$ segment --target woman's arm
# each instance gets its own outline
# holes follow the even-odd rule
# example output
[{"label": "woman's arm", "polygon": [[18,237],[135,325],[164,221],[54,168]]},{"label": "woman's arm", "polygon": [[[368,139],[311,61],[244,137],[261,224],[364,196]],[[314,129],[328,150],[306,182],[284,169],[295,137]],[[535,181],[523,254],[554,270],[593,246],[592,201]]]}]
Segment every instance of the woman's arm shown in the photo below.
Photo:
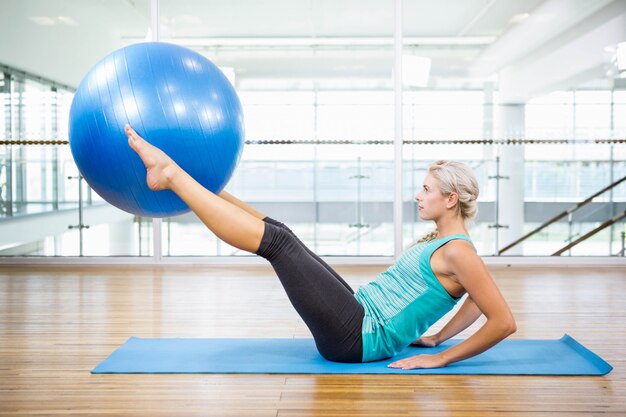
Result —
[{"label": "woman's arm", "polygon": [[481,259],[477,256],[468,242],[462,241],[452,241],[444,246],[444,260],[450,273],[454,275],[467,292],[480,311],[486,316],[487,320],[477,332],[464,341],[440,353],[433,355],[418,355],[392,363],[390,367],[407,369],[441,367],[476,355],[488,349],[516,331],[515,321],[507,304]]},{"label": "woman's arm", "polygon": [[471,297],[468,296],[458,311],[442,329],[436,334],[426,337],[433,343],[420,343],[421,338],[412,343],[413,345],[432,346],[436,346],[453,337],[467,328],[477,320],[482,314],[482,313]]}]

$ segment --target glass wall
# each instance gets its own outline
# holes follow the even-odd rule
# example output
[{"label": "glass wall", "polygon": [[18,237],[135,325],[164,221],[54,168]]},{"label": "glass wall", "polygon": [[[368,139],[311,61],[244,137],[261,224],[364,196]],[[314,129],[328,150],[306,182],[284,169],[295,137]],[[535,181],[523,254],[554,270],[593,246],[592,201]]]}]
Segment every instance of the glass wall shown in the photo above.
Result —
[{"label": "glass wall", "polygon": [[[361,4],[323,1],[305,4],[283,2],[281,10],[262,21],[239,1],[206,4],[193,1],[161,0],[160,39],[185,46],[202,53],[221,68],[235,86],[243,107],[246,135],[242,159],[225,189],[267,215],[287,223],[310,248],[322,256],[388,257],[394,256],[394,139],[393,44],[386,41],[393,38],[393,1],[369,2],[379,20],[352,24],[340,30],[328,23],[332,16],[358,15]],[[26,1],[31,9],[17,10],[28,24],[0,29],[16,31],[44,49],[51,46],[62,57],[34,63],[32,68],[15,68],[1,60],[0,101],[0,256],[154,256],[153,219],[134,216],[109,205],[81,180],[68,145],[68,113],[76,84],[92,65],[114,49],[151,39],[149,1],[84,2],[86,6],[69,12],[57,3]],[[439,159],[461,160],[473,168],[480,184],[479,215],[468,229],[480,255],[496,255],[508,242],[496,238],[499,211],[506,207],[507,178],[497,178],[501,155],[512,149],[523,157],[523,233],[527,233],[626,175],[626,90],[557,91],[531,100],[524,107],[523,144],[496,140],[494,133],[499,127],[497,91],[489,84],[453,87],[431,85],[403,87],[402,244],[404,249],[435,226],[419,219],[415,199],[430,162]],[[626,181],[521,243],[521,255],[550,255],[626,210]],[[220,241],[191,213],[162,220],[160,250],[165,257],[252,256]],[[621,251],[625,220],[620,220],[562,255],[615,255]],[[88,56],[80,68],[69,68],[73,58],[59,48]],[[119,22],[104,30],[99,20]],[[75,71],[74,81],[63,77]],[[404,36],[420,36],[408,29]],[[45,139],[59,144],[40,144]]]},{"label": "glass wall", "polygon": [[[481,186],[481,201],[492,202],[494,198],[485,174],[485,146],[468,144],[460,145],[455,142],[475,140],[483,137],[484,91],[438,91],[419,90],[409,88],[403,93],[403,129],[404,133],[403,162],[403,246],[408,246],[425,234],[434,230],[434,223],[420,220],[415,196],[420,191],[429,164],[437,160],[455,160],[464,162],[474,169]],[[471,226],[469,231],[475,244],[483,248],[480,253],[489,253],[484,246],[489,244],[481,234],[479,225],[487,221],[482,212],[480,217]]]},{"label": "glass wall", "polygon": [[[393,137],[394,121],[393,94],[389,89],[393,63],[392,44],[355,46],[348,38],[367,39],[377,37],[391,38],[393,34],[393,1],[370,3],[379,18],[377,22],[350,23],[337,32],[336,26],[327,24],[335,16],[359,15],[362,4],[329,2],[295,3],[269,6],[265,20],[256,19],[254,8],[246,8],[235,2],[204,7],[195,2],[161,1],[161,24],[167,28],[161,39],[190,47],[202,53],[224,70],[235,84],[243,106],[247,141],[240,164],[225,190],[271,217],[287,223],[303,242],[320,255],[351,256],[393,256],[393,250]],[[166,219],[163,225],[163,255],[168,256],[250,255],[220,241],[193,215]],[[375,81],[362,76],[374,64],[378,73]],[[245,33],[236,33],[230,23],[235,18],[238,26],[245,26]],[[309,38],[312,30],[318,39]]]},{"label": "glass wall", "polygon": [[[571,209],[611,184],[615,183],[626,176],[626,131],[623,124],[625,92],[619,90],[559,91],[530,100],[526,105],[525,123],[526,137],[544,140],[548,143],[525,145],[525,171],[524,184],[525,217],[524,232],[530,232],[560,213]],[[550,255],[579,239],[626,210],[626,181],[596,196],[591,202],[568,214],[530,238],[523,245],[523,255]],[[578,256],[593,255],[615,255],[621,252],[624,239],[624,218],[615,223],[561,254]],[[570,139],[568,144],[558,143],[564,139]]]},{"label": "glass wall", "polygon": [[[12,2],[10,20],[4,16],[0,25],[0,35],[5,39],[23,39],[21,46],[11,49],[16,56],[9,53],[0,57],[0,234],[0,256],[23,255],[48,256],[147,256],[153,253],[151,219],[142,219],[124,212],[110,205],[92,191],[80,176],[67,144],[69,111],[75,89],[80,79],[93,64],[112,51],[134,41],[130,35],[141,35],[140,40],[145,40],[150,15],[149,0],[134,1],[86,2],[70,10],[63,3],[40,0],[29,0],[22,2]],[[38,52],[31,58],[29,67],[16,67],[9,65],[12,59],[19,59],[20,50],[35,46]]]}]

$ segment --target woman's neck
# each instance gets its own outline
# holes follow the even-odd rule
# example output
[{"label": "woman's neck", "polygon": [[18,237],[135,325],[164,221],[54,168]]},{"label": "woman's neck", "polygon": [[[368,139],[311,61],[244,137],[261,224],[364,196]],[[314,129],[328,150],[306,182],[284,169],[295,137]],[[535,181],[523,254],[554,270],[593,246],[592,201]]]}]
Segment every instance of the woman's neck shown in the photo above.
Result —
[{"label": "woman's neck", "polygon": [[463,234],[469,236],[469,234],[462,219],[458,218],[454,218],[452,219],[440,219],[436,221],[437,228],[438,234],[437,238],[440,238],[456,234]]}]

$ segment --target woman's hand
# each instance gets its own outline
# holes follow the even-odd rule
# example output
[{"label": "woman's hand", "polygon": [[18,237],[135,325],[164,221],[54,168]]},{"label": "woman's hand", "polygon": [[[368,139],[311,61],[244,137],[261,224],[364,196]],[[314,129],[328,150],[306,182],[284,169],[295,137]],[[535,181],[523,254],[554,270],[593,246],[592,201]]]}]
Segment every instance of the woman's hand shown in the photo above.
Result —
[{"label": "woman's hand", "polygon": [[429,336],[423,336],[410,344],[411,346],[428,347],[433,347],[438,346],[440,342],[439,341],[437,335],[433,335]]},{"label": "woman's hand", "polygon": [[397,361],[392,363],[387,366],[393,368],[400,368],[404,370],[408,370],[418,368],[438,368],[443,367],[447,365],[440,355],[437,354],[433,355],[422,354],[420,355],[414,356]]}]

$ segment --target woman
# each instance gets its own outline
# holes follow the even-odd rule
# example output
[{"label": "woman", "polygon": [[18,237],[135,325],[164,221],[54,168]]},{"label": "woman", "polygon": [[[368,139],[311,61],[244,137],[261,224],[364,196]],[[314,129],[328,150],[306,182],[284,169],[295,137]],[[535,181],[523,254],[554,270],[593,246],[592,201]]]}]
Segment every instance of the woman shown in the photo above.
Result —
[{"label": "woman", "polygon": [[[473,173],[462,163],[439,161],[431,165],[417,198],[421,219],[435,221],[437,229],[405,252],[396,263],[370,283],[360,288],[356,294],[336,272],[302,243],[287,226],[266,216],[224,191],[217,195],[201,186],[164,153],[140,137],[129,125],[125,129],[129,144],[142,160],[147,170],[147,184],[151,190],[170,189],[176,193],[215,235],[230,245],[263,257],[272,265],[291,302],[310,330],[320,354],[328,360],[342,362],[365,362],[391,357],[412,343],[423,346],[435,346],[464,330],[483,313],[488,320],[476,333],[464,341],[440,353],[432,355],[419,355],[391,363],[390,367],[406,369],[439,367],[477,355],[505,338],[516,330],[515,322],[507,304],[472,245],[464,223],[475,215],[478,186]],[[468,297],[456,314],[440,332],[432,336],[420,337],[434,323],[450,310],[466,292]]]}]

